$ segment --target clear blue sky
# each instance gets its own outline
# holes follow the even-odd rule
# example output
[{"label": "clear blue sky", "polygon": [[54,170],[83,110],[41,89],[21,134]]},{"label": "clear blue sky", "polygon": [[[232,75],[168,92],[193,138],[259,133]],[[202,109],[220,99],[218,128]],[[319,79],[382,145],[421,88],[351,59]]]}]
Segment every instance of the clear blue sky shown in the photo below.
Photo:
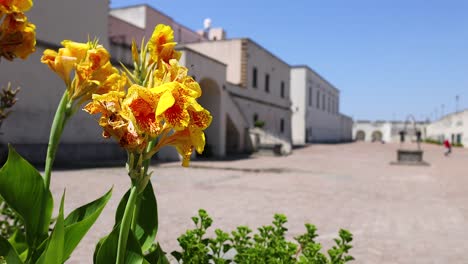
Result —
[{"label": "clear blue sky", "polygon": [[455,111],[455,96],[460,95],[460,108],[468,108],[468,1],[464,0],[321,0],[258,1],[252,0],[203,0],[193,1],[183,0],[136,1],[111,0],[111,8],[141,3],[149,4],[170,16],[175,20],[193,29],[202,28],[204,18],[211,17],[213,27],[224,27],[229,37],[247,37],[251,38],[290,64],[306,64],[313,68],[341,90],[341,112],[357,119],[404,119],[407,114],[414,114],[417,119],[432,117],[441,114],[443,104],[445,113]]}]

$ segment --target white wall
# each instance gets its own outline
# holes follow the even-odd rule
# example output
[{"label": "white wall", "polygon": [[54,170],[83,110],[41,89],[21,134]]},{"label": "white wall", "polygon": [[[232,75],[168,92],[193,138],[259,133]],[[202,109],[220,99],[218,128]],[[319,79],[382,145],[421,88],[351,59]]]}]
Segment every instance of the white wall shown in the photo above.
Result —
[{"label": "white wall", "polygon": [[147,7],[146,5],[143,5],[139,6],[135,6],[124,8],[114,9],[109,12],[110,14],[123,20],[142,29],[146,28],[146,11]]},{"label": "white wall", "polygon": [[306,142],[306,112],[308,100],[308,94],[306,82],[306,68],[291,68],[291,85],[290,90],[292,105],[291,107],[292,111],[292,143],[295,145],[304,145]]},{"label": "white wall", "polygon": [[[461,135],[461,143],[465,146],[463,147],[468,147],[468,110],[466,110],[461,112],[450,114],[428,125],[426,129],[427,137],[436,140],[442,141],[446,139],[450,140],[453,143],[457,142],[457,135]],[[454,140],[452,140],[452,135],[454,135]]]},{"label": "white wall", "polygon": [[[243,100],[243,108],[252,126],[254,125],[253,116],[257,113],[259,120],[266,122],[263,129],[291,143],[291,117],[292,113],[291,109],[290,88],[290,66],[256,43],[249,39],[245,39],[248,48],[246,56],[247,61],[246,68],[245,67],[247,79],[246,78],[247,89],[236,89],[242,94],[254,100]],[[254,66],[257,70],[257,87],[253,88],[253,70]],[[266,91],[266,75],[269,75],[269,91]],[[284,86],[283,97],[281,95],[281,88],[282,82]],[[283,131],[281,131],[281,119],[284,123]]]},{"label": "white wall", "polygon": [[[189,48],[193,49],[208,56],[227,64],[227,82],[231,83],[228,87],[232,97],[240,107],[243,115],[252,128],[254,124],[253,117],[257,113],[258,119],[265,122],[265,129],[271,133],[290,142],[291,140],[291,105],[289,96],[290,76],[290,66],[254,42],[248,39],[234,39],[230,40],[212,41],[185,45]],[[257,88],[252,87],[253,77],[253,67],[257,68]],[[265,92],[265,75],[269,74],[269,92]],[[284,98],[281,97],[281,82],[284,82]],[[283,120],[283,131],[281,131],[281,120]],[[244,83],[245,87],[240,85]]]},{"label": "white wall", "polygon": [[219,61],[227,65],[227,74],[226,81],[237,85],[241,85],[241,45],[242,43],[240,39],[236,40],[216,41],[209,41],[198,43],[185,44],[187,47],[194,50],[206,55]]},{"label": "white wall", "polygon": [[378,132],[382,133],[382,140],[387,143],[392,142],[392,136],[391,132],[392,130],[392,126],[391,122],[376,122],[364,121],[362,122],[358,121],[353,124],[353,139],[356,140],[356,136],[359,131],[364,131],[365,135],[365,141],[367,142],[371,142],[372,140],[372,135],[373,133],[378,131]]},{"label": "white wall", "polygon": [[[37,37],[36,52],[29,56],[27,60],[17,60],[9,62],[3,59],[0,63],[0,86],[5,87],[9,81],[14,87],[20,86],[21,90],[18,96],[18,102],[14,107],[11,115],[4,123],[1,129],[3,134],[0,138],[0,145],[11,143],[24,156],[33,163],[40,163],[44,162],[51,124],[58,103],[65,89],[63,81],[45,65],[39,62],[43,52],[47,48],[57,48],[62,40],[67,39],[80,42],[84,42],[95,37],[108,49],[108,8],[109,1],[96,1],[88,0],[76,1],[68,0],[62,1],[43,0],[34,2],[34,6],[27,14],[30,21],[36,25]],[[86,160],[121,159],[124,155],[113,141],[102,139],[102,130],[98,125],[95,117],[79,110],[68,123],[63,134],[56,161],[59,163],[65,161],[77,164]],[[104,142],[109,144],[100,144]]]},{"label": "white wall", "polygon": [[[293,140],[294,144],[303,144],[306,142],[334,142],[349,141],[351,136],[352,126],[352,122],[350,118],[339,113],[339,91],[321,76],[307,66],[296,66],[291,68],[291,95],[293,115]],[[319,95],[317,102],[317,91]]]}]

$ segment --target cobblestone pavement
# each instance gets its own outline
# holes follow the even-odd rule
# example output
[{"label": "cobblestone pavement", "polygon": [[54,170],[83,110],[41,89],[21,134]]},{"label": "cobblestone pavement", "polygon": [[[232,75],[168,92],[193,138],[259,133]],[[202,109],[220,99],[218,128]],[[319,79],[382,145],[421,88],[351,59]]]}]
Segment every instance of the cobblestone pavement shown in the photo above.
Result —
[{"label": "cobblestone pavement", "polygon": [[[357,260],[353,263],[425,263],[468,263],[468,176],[468,149],[454,149],[451,157],[444,157],[442,146],[424,145],[425,159],[432,166],[398,166],[388,164],[396,158],[397,145],[390,144],[354,143],[332,145],[312,145],[296,150],[289,157],[259,157],[230,161],[192,161],[192,168],[181,168],[178,163],[165,163],[152,168],[154,172],[153,182],[158,198],[160,226],[158,238],[165,250],[169,252],[178,247],[176,238],[188,228],[192,228],[190,217],[196,214],[199,208],[205,208],[214,219],[214,228],[230,230],[241,224],[253,227],[270,223],[274,213],[283,213],[288,216],[289,238],[304,232],[303,224],[308,221],[318,226],[321,241],[328,247],[340,228],[350,229],[355,237],[353,253]],[[55,172],[51,183],[56,202],[66,187],[66,209],[74,208],[98,197],[114,186],[113,197],[96,224],[83,241],[68,263],[92,263],[92,254],[97,240],[110,231],[114,222],[114,212],[120,198],[128,187],[129,181],[123,167],[62,171]]]}]

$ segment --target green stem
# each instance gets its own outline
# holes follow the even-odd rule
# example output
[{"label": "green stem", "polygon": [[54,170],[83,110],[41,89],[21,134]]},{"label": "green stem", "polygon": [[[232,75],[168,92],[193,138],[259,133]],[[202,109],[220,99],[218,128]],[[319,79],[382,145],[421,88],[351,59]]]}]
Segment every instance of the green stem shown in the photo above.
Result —
[{"label": "green stem", "polygon": [[[141,197],[138,197],[136,203],[133,213],[131,229],[134,230],[135,230],[137,224],[137,220],[140,208],[141,201]],[[143,161],[144,175],[146,177],[150,163],[151,159],[148,159]],[[146,149],[146,152],[150,151],[156,144],[157,143],[157,139],[153,139],[155,140],[150,141]],[[145,190],[139,190],[142,192]]]},{"label": "green stem", "polygon": [[[157,138],[149,142],[149,143],[146,149],[146,153],[150,152],[156,144],[158,140]],[[144,174],[147,175],[148,170],[151,160],[151,158],[144,160],[143,164],[144,168]]]},{"label": "green stem", "polygon": [[44,179],[47,190],[50,185],[51,177],[51,173],[53,162],[54,162],[56,153],[63,130],[66,122],[69,117],[67,113],[68,101],[69,101],[68,97],[68,93],[69,92],[65,91],[57,108],[53,121],[51,128],[48,146],[46,159],[45,164],[45,172]]},{"label": "green stem", "polygon": [[131,230],[134,231],[135,231],[137,223],[137,220],[140,208],[141,202],[141,192],[136,199],[136,203],[133,212],[132,219]]},{"label": "green stem", "polygon": [[116,264],[123,264],[124,262],[127,243],[130,227],[132,223],[132,219],[133,217],[135,204],[137,196],[137,190],[136,186],[132,186],[130,192],[130,193],[125,209],[122,221],[120,226],[118,242]]}]

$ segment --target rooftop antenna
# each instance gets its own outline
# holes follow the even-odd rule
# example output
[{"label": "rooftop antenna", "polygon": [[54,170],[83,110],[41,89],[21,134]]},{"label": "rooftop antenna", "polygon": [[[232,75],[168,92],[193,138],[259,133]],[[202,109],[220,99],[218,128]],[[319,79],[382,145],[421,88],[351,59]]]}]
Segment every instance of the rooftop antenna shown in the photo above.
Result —
[{"label": "rooftop antenna", "polygon": [[210,18],[205,18],[203,22],[204,27],[203,32],[203,36],[208,39],[212,21]]},{"label": "rooftop antenna", "polygon": [[210,29],[211,28],[212,20],[209,18],[205,18],[203,23],[204,25],[204,30],[206,31]]}]

